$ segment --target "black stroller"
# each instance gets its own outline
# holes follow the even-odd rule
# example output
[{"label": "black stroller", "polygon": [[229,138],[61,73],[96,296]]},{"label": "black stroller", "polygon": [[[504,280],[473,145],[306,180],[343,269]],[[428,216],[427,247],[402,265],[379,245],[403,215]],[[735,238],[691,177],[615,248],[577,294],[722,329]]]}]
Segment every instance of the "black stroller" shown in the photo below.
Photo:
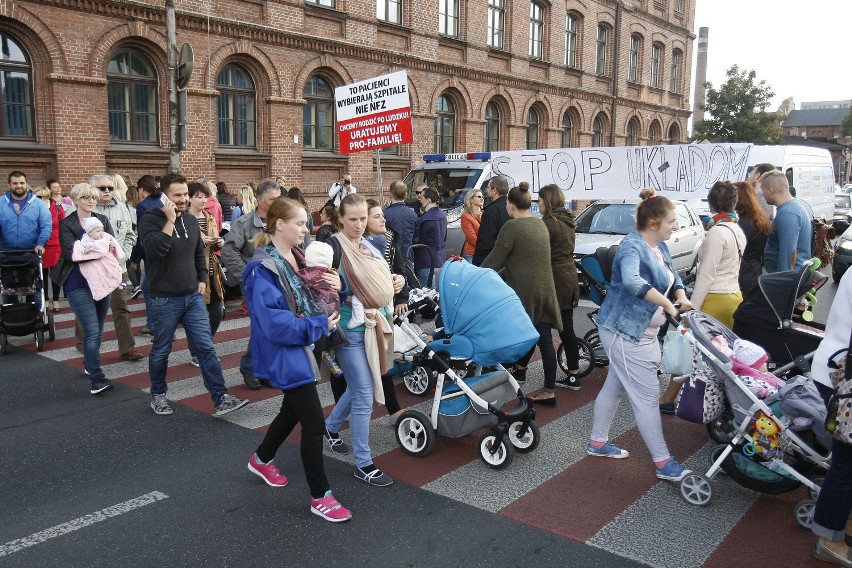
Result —
[{"label": "black stroller", "polygon": [[739,337],[753,342],[763,347],[768,353],[773,363],[779,366],[790,363],[798,356],[815,351],[824,336],[824,326],[812,321],[812,313],[808,309],[816,302],[815,293],[826,281],[827,277],[817,271],[820,265],[819,259],[811,259],[801,268],[782,272],[760,275],[758,285],[749,291],[734,314],[734,333]]},{"label": "black stroller", "polygon": [[8,336],[22,337],[33,333],[39,353],[44,350],[45,332],[51,341],[55,339],[55,328],[53,314],[47,311],[46,306],[41,255],[31,250],[0,250],[0,354],[5,355],[8,350]]}]

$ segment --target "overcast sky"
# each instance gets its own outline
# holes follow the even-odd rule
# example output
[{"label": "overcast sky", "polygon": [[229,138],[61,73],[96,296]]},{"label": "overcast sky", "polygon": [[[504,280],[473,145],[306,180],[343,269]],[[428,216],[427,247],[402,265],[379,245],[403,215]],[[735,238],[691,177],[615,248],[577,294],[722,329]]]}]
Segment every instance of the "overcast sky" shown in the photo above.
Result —
[{"label": "overcast sky", "polygon": [[[725,80],[725,71],[735,63],[742,69],[756,70],[758,80],[765,80],[775,94],[769,110],[775,110],[785,98],[793,97],[797,108],[805,101],[852,99],[852,0],[696,0],[695,31],[696,37],[700,27],[709,27],[707,80],[717,89]],[[692,49],[697,55],[697,38]],[[693,61],[693,89],[695,66]]]}]

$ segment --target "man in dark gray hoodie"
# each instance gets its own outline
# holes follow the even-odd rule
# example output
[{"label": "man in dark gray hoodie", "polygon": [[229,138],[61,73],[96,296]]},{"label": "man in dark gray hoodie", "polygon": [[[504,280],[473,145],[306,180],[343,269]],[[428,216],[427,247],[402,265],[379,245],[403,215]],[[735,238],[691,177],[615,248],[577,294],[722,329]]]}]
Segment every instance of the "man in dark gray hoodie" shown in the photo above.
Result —
[{"label": "man in dark gray hoodie", "polygon": [[221,416],[244,406],[248,401],[235,398],[227,393],[220,363],[214,348],[204,296],[208,280],[208,274],[200,228],[194,216],[184,214],[189,204],[188,190],[186,178],[178,174],[170,174],[161,179],[160,186],[165,197],[162,209],[153,209],[139,221],[139,234],[145,253],[149,291],[154,327],[153,345],[149,358],[149,370],[151,381],[152,408],[157,415],[170,415],[173,411],[166,398],[166,373],[174,335],[178,322],[182,324],[197,356],[205,388],[211,393],[215,409],[214,416]]}]

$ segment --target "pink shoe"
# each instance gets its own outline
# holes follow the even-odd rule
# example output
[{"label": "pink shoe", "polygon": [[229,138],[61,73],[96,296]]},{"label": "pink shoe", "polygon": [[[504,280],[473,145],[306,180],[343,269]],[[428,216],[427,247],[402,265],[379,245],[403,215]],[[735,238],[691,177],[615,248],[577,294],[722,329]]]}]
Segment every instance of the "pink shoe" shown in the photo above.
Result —
[{"label": "pink shoe", "polygon": [[329,490],[321,499],[311,499],[311,512],[322,517],[331,522],[341,522],[346,521],[352,518],[352,513],[337,501]]},{"label": "pink shoe", "polygon": [[253,454],[247,466],[249,470],[259,476],[269,485],[273,487],[283,487],[287,485],[288,481],[287,477],[281,474],[276,466],[271,462],[265,465],[259,461],[256,454]]}]

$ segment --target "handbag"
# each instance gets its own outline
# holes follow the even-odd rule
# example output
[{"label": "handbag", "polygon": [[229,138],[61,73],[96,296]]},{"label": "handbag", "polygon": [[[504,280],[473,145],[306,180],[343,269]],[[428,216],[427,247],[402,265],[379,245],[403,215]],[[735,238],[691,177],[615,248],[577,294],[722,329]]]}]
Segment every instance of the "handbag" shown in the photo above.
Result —
[{"label": "handbag", "polygon": [[660,370],[663,373],[675,376],[688,375],[693,369],[693,349],[684,333],[679,328],[666,333],[663,343]]},{"label": "handbag", "polygon": [[709,368],[704,368],[691,373],[684,383],[677,400],[675,414],[680,418],[698,424],[707,424],[719,417],[723,413],[725,406],[725,396],[722,384]]},{"label": "handbag", "polygon": [[[850,336],[850,345],[847,349],[843,364],[831,373],[835,389],[828,401],[828,410],[824,428],[832,437],[841,442],[852,445],[852,336]],[[830,367],[835,357],[837,353],[830,358]]]}]

